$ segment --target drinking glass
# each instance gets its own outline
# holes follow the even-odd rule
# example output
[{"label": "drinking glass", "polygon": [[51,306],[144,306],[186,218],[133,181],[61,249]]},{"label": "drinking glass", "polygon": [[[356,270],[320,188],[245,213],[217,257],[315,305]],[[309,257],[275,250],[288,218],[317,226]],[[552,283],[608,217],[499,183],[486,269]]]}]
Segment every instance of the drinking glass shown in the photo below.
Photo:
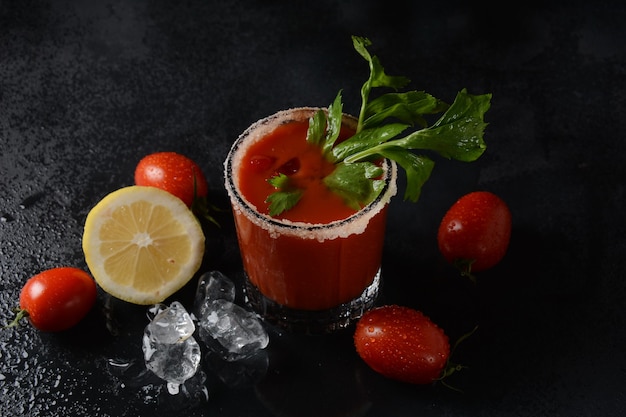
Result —
[{"label": "drinking glass", "polygon": [[[397,191],[397,168],[394,161],[382,160],[384,188],[373,202],[347,218],[322,224],[277,219],[261,212],[240,192],[240,184],[247,179],[241,177],[239,168],[249,146],[262,140],[278,127],[288,123],[307,121],[319,108],[304,107],[281,111],[256,122],[243,132],[234,143],[224,163],[225,186],[231,202],[245,277],[244,290],[246,302],[267,321],[293,332],[316,334],[333,332],[347,327],[375,305],[381,282],[381,264],[388,204]],[[344,114],[341,127],[356,131],[356,118]],[[293,137],[286,139],[283,146],[288,147],[291,140],[305,140]]]}]

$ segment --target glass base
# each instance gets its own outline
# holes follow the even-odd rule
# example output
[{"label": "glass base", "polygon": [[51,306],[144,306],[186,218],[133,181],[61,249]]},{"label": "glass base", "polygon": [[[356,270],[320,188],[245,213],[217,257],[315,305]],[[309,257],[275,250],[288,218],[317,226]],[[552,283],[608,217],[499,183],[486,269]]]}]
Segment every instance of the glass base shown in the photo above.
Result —
[{"label": "glass base", "polygon": [[324,310],[298,310],[281,305],[266,297],[246,277],[244,285],[244,292],[245,302],[268,322],[290,332],[309,334],[325,334],[334,332],[348,327],[374,306],[378,296],[381,283],[381,269],[379,268],[372,283],[363,292],[359,297],[335,307]]}]

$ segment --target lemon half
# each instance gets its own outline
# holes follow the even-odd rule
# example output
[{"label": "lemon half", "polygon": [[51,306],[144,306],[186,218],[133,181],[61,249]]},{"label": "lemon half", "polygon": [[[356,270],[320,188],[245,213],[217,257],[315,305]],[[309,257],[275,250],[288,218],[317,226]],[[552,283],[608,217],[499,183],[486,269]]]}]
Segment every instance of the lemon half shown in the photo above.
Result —
[{"label": "lemon half", "polygon": [[185,285],[199,269],[204,253],[205,238],[199,222],[190,210],[180,199],[165,191],[153,187],[129,186],[110,193],[94,206],[86,218],[82,244],[86,262],[94,278],[104,291],[119,299],[141,305],[160,303]]}]

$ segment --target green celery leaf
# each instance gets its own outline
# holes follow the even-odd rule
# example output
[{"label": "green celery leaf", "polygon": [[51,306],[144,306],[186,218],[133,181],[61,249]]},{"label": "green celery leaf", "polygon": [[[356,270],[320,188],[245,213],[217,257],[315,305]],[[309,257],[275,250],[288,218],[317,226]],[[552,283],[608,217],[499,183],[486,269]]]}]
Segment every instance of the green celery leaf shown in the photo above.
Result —
[{"label": "green celery leaf", "polygon": [[319,145],[324,137],[326,129],[326,116],[323,110],[318,110],[309,120],[309,124],[306,138],[307,142],[313,145]]},{"label": "green celery leaf", "polygon": [[423,185],[429,178],[434,166],[434,162],[427,157],[418,155],[401,148],[386,148],[380,154],[387,158],[395,161],[406,171],[407,185],[404,195],[404,200],[409,200],[413,202],[417,202],[421,193],[421,189]]},{"label": "green celery leaf", "polygon": [[409,91],[402,93],[388,93],[380,96],[369,103],[365,110],[366,119],[364,120],[363,129],[379,126],[386,119],[392,117],[396,118],[402,122],[412,125],[417,124],[422,127],[427,127],[427,122],[422,116],[426,114],[433,114],[445,111],[449,106],[431,95],[422,91]]},{"label": "green celery leaf", "polygon": [[372,44],[370,40],[366,38],[357,36],[352,36],[354,49],[369,63],[370,68],[369,87],[390,87],[396,89],[401,88],[408,84],[410,81],[407,77],[401,76],[388,76],[385,72],[383,67],[379,60],[376,56],[372,56],[366,48]]},{"label": "green celery leaf", "polygon": [[491,94],[477,95],[468,94],[464,88],[457,96],[454,102],[439,120],[429,128],[415,132],[400,140],[395,145],[408,149],[429,149],[437,152],[444,157],[468,162],[473,161],[482,155],[486,147],[483,136],[487,124],[484,120],[484,114],[490,107]]},{"label": "green celery leaf", "polygon": [[395,148],[432,150],[445,157],[467,162],[474,161],[484,153],[486,145],[483,139],[483,134],[487,124],[483,121],[484,114],[488,109],[490,105],[491,94],[477,96],[469,94],[463,89],[443,116],[431,127],[416,131],[403,138],[388,141],[351,154],[345,158],[345,162],[351,163],[371,158],[375,155],[382,155],[385,149]]},{"label": "green celery leaf", "polygon": [[274,187],[278,189],[284,189],[288,187],[289,183],[289,177],[283,173],[280,173],[268,179],[267,182]]},{"label": "green celery leaf", "polygon": [[401,76],[389,76],[385,73],[384,69],[379,60],[376,56],[372,56],[366,48],[372,44],[370,40],[366,38],[356,36],[352,36],[354,49],[368,62],[370,70],[370,75],[368,79],[363,85],[361,89],[361,94],[362,102],[358,122],[357,132],[363,128],[363,124],[365,117],[365,110],[369,99],[369,95],[372,88],[381,87],[388,87],[396,89],[402,88],[410,82],[408,78]]},{"label": "green celery leaf", "polygon": [[328,119],[328,123],[326,135],[322,148],[325,155],[331,152],[333,146],[340,133],[343,115],[342,109],[343,109],[341,90],[337,95],[333,103],[329,106],[328,111],[329,114]]},{"label": "green celery leaf", "polygon": [[385,73],[384,69],[377,56],[371,56],[371,60],[370,63],[372,71],[370,79],[370,88],[381,87],[387,87],[397,89],[401,88],[405,86],[410,82],[409,78],[402,76],[390,76]]},{"label": "green celery leaf", "polygon": [[407,129],[410,125],[394,123],[370,129],[365,129],[346,140],[336,145],[332,150],[333,162],[338,162],[355,153],[363,151],[392,139]]},{"label": "green celery leaf", "polygon": [[290,187],[290,180],[288,176],[282,173],[279,173],[266,181],[279,190],[269,195],[266,200],[269,204],[269,212],[270,216],[275,216],[279,215],[283,212],[290,209],[296,205],[302,196],[302,191],[298,189]]},{"label": "green celery leaf", "polygon": [[269,206],[269,212],[270,216],[275,216],[279,215],[283,212],[290,209],[296,205],[302,196],[302,192],[299,190],[295,190],[293,191],[278,191],[271,194],[267,197],[266,202],[270,203]]},{"label": "green celery leaf", "polygon": [[374,163],[368,162],[360,162],[352,164],[339,163],[331,174],[324,178],[325,185],[332,191],[342,197],[347,205],[353,209],[358,210],[365,206],[375,199],[384,186],[384,181],[376,178],[380,177],[383,173],[383,169]]}]

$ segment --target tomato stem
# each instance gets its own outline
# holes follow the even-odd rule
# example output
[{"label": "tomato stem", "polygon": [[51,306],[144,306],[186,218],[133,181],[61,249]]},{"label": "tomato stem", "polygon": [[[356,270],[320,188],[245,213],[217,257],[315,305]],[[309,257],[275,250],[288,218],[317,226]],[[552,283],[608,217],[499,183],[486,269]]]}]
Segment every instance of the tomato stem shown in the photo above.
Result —
[{"label": "tomato stem", "polygon": [[208,198],[205,196],[199,196],[197,192],[197,182],[195,172],[192,168],[193,180],[193,198],[191,208],[192,212],[200,219],[206,220],[211,223],[218,227],[221,227],[217,220],[212,216],[211,217],[210,211],[220,211],[218,208],[208,203]]},{"label": "tomato stem", "polygon": [[223,210],[213,205],[208,203],[208,199],[205,197],[194,197],[191,209],[194,214],[198,219],[207,221],[219,228],[221,228],[221,226],[217,220],[209,213],[213,212],[219,212]]},{"label": "tomato stem", "polygon": [[453,261],[453,265],[460,271],[461,276],[469,278],[473,282],[471,283],[477,284],[476,278],[471,271],[472,265],[475,261],[475,259],[457,259]]},{"label": "tomato stem", "polygon": [[437,380],[441,382],[444,386],[448,388],[458,392],[463,393],[463,391],[447,383],[445,379],[454,373],[468,368],[469,367],[460,364],[456,364],[450,361],[453,356],[455,351],[459,344],[470,337],[479,328],[476,326],[469,332],[464,334],[458,338],[452,348],[449,356],[448,361],[441,375]]},{"label": "tomato stem", "polygon": [[5,326],[4,325],[5,330],[7,328],[16,327],[22,319],[29,316],[29,314],[27,310],[19,308],[14,309],[15,313],[16,311],[16,316],[12,322]]}]

